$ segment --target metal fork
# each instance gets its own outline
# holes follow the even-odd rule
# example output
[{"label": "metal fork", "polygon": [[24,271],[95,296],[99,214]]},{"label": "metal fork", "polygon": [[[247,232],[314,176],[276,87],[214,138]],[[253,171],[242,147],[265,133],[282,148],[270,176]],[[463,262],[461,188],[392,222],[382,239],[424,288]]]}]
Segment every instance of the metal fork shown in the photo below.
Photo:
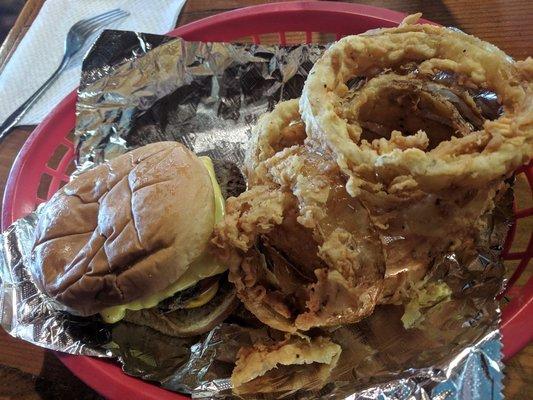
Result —
[{"label": "metal fork", "polygon": [[0,127],[0,140],[6,137],[11,128],[15,126],[33,105],[56,80],[62,71],[64,71],[75,54],[83,48],[89,38],[100,28],[130,15],[128,12],[120,9],[115,9],[88,19],[81,20],[74,24],[70,29],[66,38],[64,55],[59,66],[42,86],[4,121]]}]

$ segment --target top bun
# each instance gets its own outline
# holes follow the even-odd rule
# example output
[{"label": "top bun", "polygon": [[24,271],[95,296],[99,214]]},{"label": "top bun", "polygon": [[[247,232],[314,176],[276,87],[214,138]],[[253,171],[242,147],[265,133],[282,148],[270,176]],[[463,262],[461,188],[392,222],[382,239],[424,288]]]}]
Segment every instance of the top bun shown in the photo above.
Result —
[{"label": "top bun", "polygon": [[187,269],[190,263],[206,249],[214,224],[214,192],[207,169],[195,155],[181,144],[174,142],[160,142],[141,147],[85,172],[58,191],[44,207],[38,222],[32,260],[32,273],[43,291],[67,307],[70,312],[83,316],[95,314],[107,307],[126,303],[162,290],[178,279]]}]

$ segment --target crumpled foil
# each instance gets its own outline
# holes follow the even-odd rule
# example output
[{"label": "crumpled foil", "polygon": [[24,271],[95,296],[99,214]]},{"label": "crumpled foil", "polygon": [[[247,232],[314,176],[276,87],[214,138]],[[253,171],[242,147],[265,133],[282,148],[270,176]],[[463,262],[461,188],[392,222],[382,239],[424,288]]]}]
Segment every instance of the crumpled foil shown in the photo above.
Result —
[{"label": "crumpled foil", "polygon": [[[159,140],[178,140],[199,154],[206,154],[217,160],[241,166],[251,127],[259,115],[271,109],[279,101],[299,96],[308,71],[325,48],[316,44],[290,47],[188,42],[167,37],[129,32],[105,31],[88,54],[84,62],[78,102],[76,134],[78,153],[78,172],[133,148]],[[439,399],[502,399],[501,341],[498,326],[500,314],[496,295],[502,288],[504,269],[498,257],[512,216],[512,193],[510,189],[491,215],[486,216],[488,228],[478,245],[478,257],[466,264],[455,254],[445,254],[431,271],[431,278],[444,280],[453,290],[452,299],[423,310],[424,319],[417,328],[405,330],[400,320],[404,309],[400,306],[379,306],[375,313],[358,324],[330,330],[328,335],[344,348],[330,382],[318,392],[303,392],[253,396],[248,398]],[[12,335],[43,347],[68,353],[116,358],[126,373],[157,383],[168,389],[190,394],[197,398],[223,398],[231,396],[230,377],[237,350],[269,335],[267,329],[254,323],[242,308],[225,322],[201,337],[184,339],[168,337],[150,329],[123,322],[107,326],[96,318],[78,318],[57,310],[51,300],[37,290],[28,272],[35,225],[40,213],[39,209],[15,223],[2,234],[0,253],[0,320],[3,328]],[[303,367],[295,373],[306,373]]]}]

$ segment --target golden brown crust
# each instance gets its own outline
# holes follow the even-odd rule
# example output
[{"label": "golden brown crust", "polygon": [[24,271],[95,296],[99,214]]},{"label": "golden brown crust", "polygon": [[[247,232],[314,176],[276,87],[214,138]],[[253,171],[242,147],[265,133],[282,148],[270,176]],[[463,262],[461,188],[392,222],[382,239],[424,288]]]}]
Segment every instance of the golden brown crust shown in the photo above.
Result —
[{"label": "golden brown crust", "polygon": [[[377,303],[399,302],[410,284],[423,278],[435,260],[451,251],[466,257],[472,254],[484,214],[493,210],[495,196],[503,187],[502,179],[531,153],[528,117],[513,109],[513,121],[520,121],[520,128],[508,137],[486,134],[488,125],[507,121],[503,117],[491,122],[500,105],[477,103],[474,97],[481,90],[502,88],[479,86],[489,78],[480,76],[481,61],[494,62],[510,74],[508,97],[501,99],[508,112],[518,99],[523,104],[524,81],[511,82],[514,76],[531,75],[531,62],[515,65],[490,46],[468,36],[464,41],[464,49],[483,53],[469,64],[463,55],[457,55],[467,66],[432,57],[451,54],[438,46],[456,34],[443,28],[412,26],[417,16],[406,19],[400,28],[380,30],[342,40],[333,46],[317,64],[308,79],[300,105],[306,124],[307,136],[302,144],[288,128],[300,119],[294,101],[281,103],[270,113],[262,117],[255,129],[247,162],[250,185],[249,193],[233,200],[236,206],[219,227],[218,246],[232,256],[230,278],[245,306],[267,325],[289,332],[357,322],[372,312]],[[497,163],[509,156],[514,160],[492,180],[481,179],[475,184],[457,180],[457,171],[436,177],[432,174],[458,159],[463,161],[461,169],[479,177],[476,154]],[[412,164],[389,165],[387,159],[398,154],[405,160],[412,158]],[[416,172],[421,158],[437,159],[422,173]],[[433,67],[447,67],[444,75],[432,79]],[[267,197],[285,199],[273,203]],[[406,132],[395,129],[399,122]],[[353,93],[348,88],[348,84],[357,88]]]},{"label": "golden brown crust", "polygon": [[[533,88],[528,77],[531,61],[516,63],[495,47],[461,32],[429,25],[412,25],[416,18],[397,28],[379,30],[368,34],[345,37],[329,48],[321,59],[316,63],[305,84],[299,107],[311,141],[316,146],[331,150],[342,169],[350,178],[346,188],[353,195],[358,195],[361,189],[373,191],[387,190],[394,178],[405,176],[410,178],[409,191],[415,188],[430,192],[435,192],[454,187],[481,188],[491,181],[502,179],[533,156]],[[406,63],[416,64],[416,69],[407,73],[403,79],[411,79],[427,86],[427,81],[441,70],[454,74],[474,88],[494,90],[504,107],[504,114],[495,120],[487,120],[476,132],[442,142],[433,149],[426,149],[419,146],[404,148],[394,146],[380,150],[364,144],[362,138],[363,127],[357,118],[353,118],[354,108],[371,101],[370,96],[378,90],[391,90],[397,77],[390,70]],[[354,76],[366,76],[369,80],[359,94],[353,94],[344,83]],[[430,139],[436,130],[431,128],[425,132]]]},{"label": "golden brown crust", "polygon": [[[482,215],[492,209],[494,195],[502,187],[498,181],[481,188],[468,188],[427,193],[419,189],[417,182],[409,175],[395,177],[389,181],[388,191],[361,191],[355,199],[346,192],[346,181],[337,164],[325,155],[314,153],[316,143],[311,141],[303,145],[279,146],[277,153],[271,148],[255,159],[254,176],[249,193],[233,200],[237,206],[219,227],[219,232],[235,232],[231,236],[243,235],[239,243],[221,234],[217,240],[222,249],[227,242],[234,249],[230,277],[246,307],[263,322],[277,329],[289,332],[358,321],[371,313],[377,303],[399,302],[410,282],[422,279],[435,259],[451,249],[470,254],[479,227],[477,223]],[[427,105],[439,111],[441,118],[475,144],[469,125],[446,98],[433,98],[426,84],[413,84],[403,76],[392,74],[392,89],[419,91]],[[393,130],[390,139],[381,138],[371,142],[363,141],[360,147],[382,154],[398,150],[419,149],[424,152],[433,144],[423,130],[409,137]],[[257,144],[274,137],[281,144],[284,126],[300,118],[295,113],[296,104],[285,103],[263,118],[254,133]],[[356,102],[378,95],[371,84]],[[265,196],[276,198],[281,196],[286,200],[273,207]],[[377,88],[391,79],[379,78],[374,83]],[[358,119],[358,113],[353,111],[352,118]],[[266,215],[271,221],[264,226]],[[413,122],[423,124],[423,119]]]},{"label": "golden brown crust", "polygon": [[254,244],[259,234],[267,233],[277,225],[281,224],[283,220],[283,214],[290,200],[290,195],[286,192],[274,190],[268,186],[256,186],[241,194],[238,198],[232,197],[227,200],[224,222],[215,226],[212,242],[220,248],[234,247],[242,251],[248,251]]},{"label": "golden brown crust", "polygon": [[281,392],[294,391],[302,388],[307,390],[320,389],[327,381],[336,365],[341,352],[341,347],[327,338],[319,337],[311,339],[291,337],[282,342],[269,345],[257,344],[249,348],[242,348],[237,355],[236,365],[231,378],[235,394]]},{"label": "golden brown crust", "polygon": [[380,243],[371,226],[367,211],[346,193],[338,168],[330,162],[310,154],[301,146],[293,146],[280,151],[262,163],[265,173],[261,178],[265,184],[252,187],[238,198],[230,200],[225,220],[216,227],[214,241],[230,263],[230,281],[236,285],[238,295],[248,309],[264,323],[277,329],[290,332],[359,321],[371,312],[378,300],[385,267]]},{"label": "golden brown crust", "polygon": [[173,142],[160,142],[134,150],[84,173],[58,191],[46,205],[37,225],[32,267],[35,278],[46,293],[68,307],[72,312],[83,315],[91,315],[109,306],[126,303],[166,288],[171,283],[177,280],[191,262],[205,250],[214,224],[214,197],[211,182],[205,167],[195,155],[180,144]]},{"label": "golden brown crust", "polygon": [[300,99],[292,99],[277,104],[272,112],[261,116],[252,131],[252,133],[246,153],[244,165],[246,174],[250,185],[256,185],[262,183],[265,172],[265,168],[262,163],[280,151],[291,146],[303,144],[306,137],[305,128],[304,124],[301,122],[298,103]]}]

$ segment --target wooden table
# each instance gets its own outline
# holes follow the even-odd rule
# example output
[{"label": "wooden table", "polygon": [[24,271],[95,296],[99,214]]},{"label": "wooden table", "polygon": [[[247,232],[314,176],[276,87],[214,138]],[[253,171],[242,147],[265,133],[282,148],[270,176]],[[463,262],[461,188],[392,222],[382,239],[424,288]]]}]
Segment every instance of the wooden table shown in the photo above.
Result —
[{"label": "wooden table", "polygon": [[[381,1],[357,1],[361,3],[384,7],[408,13],[421,11],[426,18],[447,26],[456,26],[467,32],[493,43],[518,60],[533,54],[533,0],[472,0],[468,1],[460,0],[429,1],[419,0],[383,0]],[[72,375],[50,352],[10,337],[0,329],[0,399],[95,399],[100,398],[97,394]],[[531,345],[507,363],[504,393],[510,399],[533,399],[533,345]],[[192,21],[235,8],[271,2],[258,0],[188,0],[178,20],[178,26]],[[0,71],[35,18],[45,0],[28,0],[14,28],[0,49]],[[3,192],[10,167],[20,148],[34,127],[22,127],[15,130],[4,142],[0,143],[0,193]],[[525,188],[521,196],[527,201],[531,201],[531,194]],[[531,223],[527,223],[526,231],[531,231]]]}]

